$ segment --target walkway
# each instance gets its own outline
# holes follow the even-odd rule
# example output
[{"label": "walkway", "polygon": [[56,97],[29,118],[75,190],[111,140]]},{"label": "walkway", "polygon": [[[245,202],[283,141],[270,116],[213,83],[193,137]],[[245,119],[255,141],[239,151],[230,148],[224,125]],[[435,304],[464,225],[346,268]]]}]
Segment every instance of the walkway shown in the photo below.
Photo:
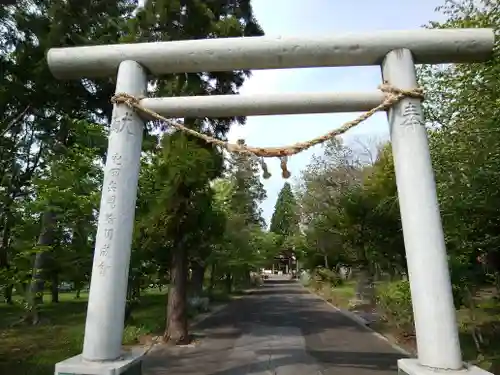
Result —
[{"label": "walkway", "polygon": [[350,320],[317,297],[311,294],[295,282],[284,280],[274,280],[267,283],[256,292],[236,300],[219,312],[199,324],[194,331],[202,335],[198,344],[192,347],[158,348],[150,352],[144,363],[144,375],[332,375],[397,375],[396,360],[404,356],[395,350],[387,343]]}]

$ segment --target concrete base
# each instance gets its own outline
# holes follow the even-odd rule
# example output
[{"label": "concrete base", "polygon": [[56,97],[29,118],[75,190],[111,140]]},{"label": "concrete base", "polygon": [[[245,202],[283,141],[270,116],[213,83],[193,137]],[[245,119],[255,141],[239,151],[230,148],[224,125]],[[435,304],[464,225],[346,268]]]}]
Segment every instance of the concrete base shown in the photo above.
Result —
[{"label": "concrete base", "polygon": [[55,369],[55,375],[142,375],[142,359],[144,351],[143,349],[134,349],[122,355],[122,358],[115,361],[105,362],[97,362],[87,361],[82,358],[81,354],[67,359],[56,364]]},{"label": "concrete base", "polygon": [[493,374],[480,368],[476,366],[468,365],[462,370],[441,370],[425,367],[419,364],[417,359],[399,359],[398,362],[398,375],[438,375],[442,374],[451,375],[493,375]]}]

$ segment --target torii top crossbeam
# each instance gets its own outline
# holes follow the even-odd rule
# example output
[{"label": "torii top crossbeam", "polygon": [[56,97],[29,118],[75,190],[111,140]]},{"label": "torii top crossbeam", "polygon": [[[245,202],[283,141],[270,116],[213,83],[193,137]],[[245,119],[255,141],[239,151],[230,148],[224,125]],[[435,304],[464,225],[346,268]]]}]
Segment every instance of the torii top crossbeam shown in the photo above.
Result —
[{"label": "torii top crossbeam", "polygon": [[487,60],[491,55],[494,44],[494,34],[492,29],[419,29],[409,30],[382,31],[365,33],[345,33],[319,37],[248,37],[128,44],[122,44],[49,49],[47,58],[50,69],[56,78],[67,79],[108,77],[116,75],[119,64],[126,59],[138,62],[154,75],[171,73],[214,71],[227,71],[243,69],[276,69],[310,67],[360,66],[379,65],[387,53],[394,49],[403,48],[411,50],[416,64],[429,64],[479,62]]}]

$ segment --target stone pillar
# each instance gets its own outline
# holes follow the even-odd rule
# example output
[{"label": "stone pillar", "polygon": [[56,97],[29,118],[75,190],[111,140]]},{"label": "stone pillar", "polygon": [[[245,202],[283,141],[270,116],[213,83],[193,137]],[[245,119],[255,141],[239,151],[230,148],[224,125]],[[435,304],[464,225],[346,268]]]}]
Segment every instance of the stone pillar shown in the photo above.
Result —
[{"label": "stone pillar", "polygon": [[[458,332],[455,307],[454,306],[444,238],[426,130],[422,114],[420,99],[405,98],[394,106],[388,113],[397,186],[413,306],[419,364],[428,368],[448,370],[457,370],[463,368]],[[411,51],[403,48],[388,53],[382,64],[383,77],[386,82],[400,89],[412,89],[417,87],[414,63]]]},{"label": "stone pillar", "polygon": [[[122,341],[128,277],[140,162],[144,122],[136,113],[124,104],[114,105],[112,122],[110,129],[106,164],[104,170],[104,177],[97,232],[82,355],[71,358],[56,365],[56,374],[111,374],[140,373],[140,361],[141,353],[122,353]],[[135,61],[124,61],[119,66],[117,80],[116,93],[128,93],[135,96],[145,95],[147,87],[146,71]],[[89,367],[96,372],[89,372]]]}]

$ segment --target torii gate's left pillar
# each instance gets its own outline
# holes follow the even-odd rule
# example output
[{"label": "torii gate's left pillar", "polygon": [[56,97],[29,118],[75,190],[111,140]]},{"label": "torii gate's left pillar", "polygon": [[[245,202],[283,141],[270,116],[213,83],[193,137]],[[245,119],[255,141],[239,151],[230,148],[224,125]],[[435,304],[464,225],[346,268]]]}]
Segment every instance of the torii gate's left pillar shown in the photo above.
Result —
[{"label": "torii gate's left pillar", "polygon": [[[55,375],[141,375],[142,350],[127,352],[122,352],[122,341],[128,277],[138,182],[144,121],[124,104],[116,104],[113,109],[113,119],[111,123],[98,223],[85,329],[85,335],[82,354],[56,364]],[[124,61],[119,65],[116,88],[116,93],[126,93],[136,96],[144,96],[147,88],[147,78],[144,68],[134,61]]]}]

